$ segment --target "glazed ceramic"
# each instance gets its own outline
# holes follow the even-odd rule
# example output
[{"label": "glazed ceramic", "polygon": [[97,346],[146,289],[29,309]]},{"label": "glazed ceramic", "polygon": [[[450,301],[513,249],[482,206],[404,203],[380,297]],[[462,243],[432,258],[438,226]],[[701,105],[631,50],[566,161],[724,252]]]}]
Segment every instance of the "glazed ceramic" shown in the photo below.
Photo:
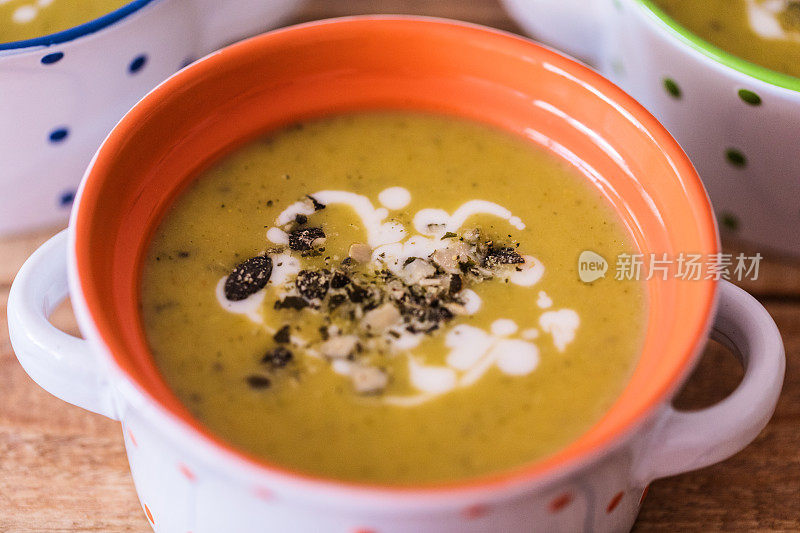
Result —
[{"label": "glazed ceramic", "polygon": [[699,39],[677,24],[646,0],[503,0],[507,8],[525,30],[545,42],[588,61],[637,99],[656,115],[686,150],[708,189],[724,235],[748,241],[767,249],[800,256],[800,189],[797,126],[800,122],[800,79],[774,72],[739,59]]},{"label": "glazed ceramic", "polygon": [[[627,224],[641,250],[717,252],[718,239],[710,205],[696,173],[674,140],[640,105],[596,73],[552,51],[513,36],[466,24],[399,17],[365,17],[313,23],[267,34],[224,49],[173,76],[142,100],[114,129],[97,154],[81,186],[68,230],[47,243],[23,266],[11,290],[8,317],[13,345],[24,368],[41,386],[64,400],[121,421],[134,480],[146,517],[157,532],[271,531],[365,533],[523,531],[624,531],[632,526],[649,481],[721,461],[746,446],[766,424],[778,398],[784,371],[783,347],[773,320],[755,300],[730,284],[706,280],[687,282],[657,277],[646,282],[650,306],[642,356],[625,391],[603,419],[575,442],[547,459],[493,476],[445,485],[403,488],[338,482],[291,472],[234,448],[197,422],[164,383],[149,354],[138,312],[139,271],[149,238],[174,197],[213,161],[265,132],[299,120],[355,110],[392,109],[436,112],[477,120],[520,134],[568,159],[599,188]],[[673,410],[669,401],[692,370],[710,332],[741,356],[746,372],[739,387],[721,403],[694,413]],[[86,341],[58,332],[47,322],[47,314],[69,293]]]},{"label": "glazed ceramic", "polygon": [[158,83],[193,60],[234,40],[256,33],[276,24],[297,4],[298,0],[136,0],[119,10],[76,28],[41,38],[0,44],[0,234],[58,223],[67,219],[78,184],[92,156],[108,132],[132,105]]}]

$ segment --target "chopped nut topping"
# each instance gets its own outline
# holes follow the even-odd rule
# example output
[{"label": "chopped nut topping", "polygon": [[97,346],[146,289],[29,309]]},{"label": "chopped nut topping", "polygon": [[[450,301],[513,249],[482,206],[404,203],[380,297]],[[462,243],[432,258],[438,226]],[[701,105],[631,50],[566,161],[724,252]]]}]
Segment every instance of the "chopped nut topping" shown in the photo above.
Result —
[{"label": "chopped nut topping", "polygon": [[371,310],[366,313],[361,321],[361,325],[364,330],[372,334],[383,333],[386,329],[400,321],[401,315],[396,306],[390,303],[385,303],[376,308]]},{"label": "chopped nut topping", "polygon": [[418,283],[423,279],[433,276],[436,272],[436,268],[429,262],[419,258],[412,258],[414,259],[403,266],[403,280],[408,284],[413,284]]},{"label": "chopped nut topping", "polygon": [[326,205],[320,202],[312,196],[308,195],[306,196],[312,203],[315,211],[318,211],[326,208]]},{"label": "chopped nut topping", "polygon": [[481,237],[481,233],[479,229],[474,228],[464,232],[462,235],[464,241],[470,244],[475,244],[479,241]]},{"label": "chopped nut topping", "polygon": [[293,358],[292,352],[284,347],[278,346],[272,350],[268,351],[262,359],[262,363],[268,364],[274,368],[281,368],[287,365]]},{"label": "chopped nut topping", "polygon": [[463,286],[462,277],[457,273],[450,276],[450,278],[448,286],[448,290],[450,294],[455,294],[461,291]]},{"label": "chopped nut topping", "polygon": [[295,296],[287,296],[282,300],[276,301],[274,307],[276,309],[289,309],[300,310],[304,308],[309,306],[309,304],[306,300],[301,297]]},{"label": "chopped nut topping", "polygon": [[367,263],[371,260],[372,248],[367,244],[360,243],[356,243],[351,245],[349,249],[348,256],[357,262],[362,263]]},{"label": "chopped nut topping", "polygon": [[272,260],[266,256],[255,256],[243,262],[236,267],[227,278],[224,287],[225,296],[228,300],[235,301],[243,300],[265,287],[269,280],[273,269]]},{"label": "chopped nut topping", "polygon": [[276,343],[282,344],[286,344],[290,342],[290,326],[287,324],[282,327],[274,334],[273,338]]},{"label": "chopped nut topping", "polygon": [[315,271],[303,270],[298,273],[295,282],[296,287],[302,296],[308,300],[323,299],[328,292],[332,276],[330,271],[326,269]]},{"label": "chopped nut topping", "polygon": [[483,265],[490,268],[499,265],[521,264],[525,262],[524,258],[511,247],[491,247],[488,251],[484,259]]},{"label": "chopped nut topping", "polygon": [[346,289],[349,298],[351,302],[356,303],[360,303],[364,302],[368,299],[369,295],[369,291],[364,288],[354,284],[350,284]]},{"label": "chopped nut topping", "polygon": [[333,273],[330,285],[331,289],[339,289],[343,288],[350,283],[350,278],[343,271],[337,271]]},{"label": "chopped nut topping", "polygon": [[315,246],[324,242],[326,236],[323,230],[317,227],[312,227],[310,228],[306,228],[298,229],[289,233],[289,248],[298,251],[305,251],[312,250]]},{"label": "chopped nut topping", "polygon": [[388,377],[385,372],[377,368],[368,366],[362,366],[360,365],[353,368],[351,377],[355,391],[360,394],[374,394],[382,392],[388,384]]},{"label": "chopped nut topping", "polygon": [[320,345],[320,353],[324,356],[331,359],[336,359],[347,358],[353,355],[357,347],[359,340],[357,336],[353,335],[338,335],[331,338]]},{"label": "chopped nut topping", "polygon": [[[375,356],[389,353],[394,346],[402,346],[404,334],[429,334],[438,330],[456,317],[469,315],[464,289],[506,274],[511,266],[516,269],[524,268],[525,260],[513,246],[484,239],[477,227],[459,235],[446,231],[446,226],[432,225],[427,229],[440,237],[441,244],[427,257],[409,257],[401,264],[381,264],[382,256],[372,262],[373,249],[365,243],[355,243],[350,246],[347,258],[336,268],[308,267],[298,272],[293,284],[286,284],[282,298],[274,303],[276,309],[308,310],[312,313],[322,314],[323,324],[317,328],[320,336],[309,345],[338,368],[346,368],[356,392],[360,394],[380,394],[388,387],[389,375],[379,368]],[[295,229],[289,233],[289,249],[304,257],[319,254],[325,248],[315,249],[326,237],[320,227],[303,227],[313,215],[302,214],[291,223]],[[268,282],[272,266],[264,264],[270,259],[259,256],[241,264],[230,277],[247,287],[241,293]],[[273,336],[276,346],[267,351],[262,360],[272,373],[289,364],[295,356],[289,349],[292,342],[290,326],[285,324]],[[273,375],[254,374],[246,378],[252,388],[268,388]],[[316,210],[326,207],[308,196]],[[325,258],[325,265],[331,265],[329,258]]]}]

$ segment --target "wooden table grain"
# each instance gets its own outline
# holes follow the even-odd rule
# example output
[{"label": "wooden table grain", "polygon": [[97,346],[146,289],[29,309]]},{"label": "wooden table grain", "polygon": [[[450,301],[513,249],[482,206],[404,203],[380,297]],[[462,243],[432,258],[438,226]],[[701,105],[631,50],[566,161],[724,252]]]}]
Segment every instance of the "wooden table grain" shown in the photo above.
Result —
[{"label": "wooden table grain", "polygon": [[[46,532],[64,531],[145,532],[150,530],[135,494],[125,456],[119,424],[59,401],[35,385],[18,364],[8,340],[5,309],[10,284],[25,258],[59,228],[0,240],[0,463],[0,532]],[[644,531],[800,531],[800,262],[767,255],[758,280],[741,284],[767,306],[783,335],[787,353],[787,372],[782,396],[772,421],[752,445],[724,463],[653,483],[634,531]],[[292,22],[363,13],[408,13],[454,18],[519,32],[495,1],[351,0],[329,1],[308,1]],[[713,343],[679,399],[679,406],[687,408],[706,406],[723,397],[735,387],[742,373],[731,357]],[[67,332],[78,333],[68,304],[57,310],[52,321]],[[729,252],[754,251],[730,243]]]}]

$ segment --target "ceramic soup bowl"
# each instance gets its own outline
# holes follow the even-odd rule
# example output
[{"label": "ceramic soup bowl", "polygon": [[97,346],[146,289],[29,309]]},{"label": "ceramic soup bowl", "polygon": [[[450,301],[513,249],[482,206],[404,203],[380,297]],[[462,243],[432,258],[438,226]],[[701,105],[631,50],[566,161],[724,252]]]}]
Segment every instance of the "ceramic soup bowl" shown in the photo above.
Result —
[{"label": "ceramic soup bowl", "polygon": [[796,157],[798,149],[797,126],[800,121],[800,79],[775,72],[737,58],[700,39],[665,15],[647,0],[503,0],[508,10],[524,29],[547,43],[587,60],[645,105],[668,128],[691,158],[710,193],[724,236],[745,240],[779,252],[800,256],[800,233],[795,230],[800,224],[800,158]]},{"label": "ceramic soup bowl", "polygon": [[[399,17],[365,17],[318,22],[270,33],[224,49],[173,76],[144,98],[115,128],[99,150],[81,186],[69,229],[40,248],[21,269],[10,294],[9,317],[13,345],[24,368],[43,387],[68,402],[121,421],[135,485],[148,519],[156,531],[243,531],[409,532],[522,531],[534,524],[542,531],[620,531],[631,527],[649,481],[721,461],[750,443],[769,420],[780,391],[784,369],[783,346],[772,319],[754,299],[729,283],[654,278],[646,282],[649,304],[643,353],[629,384],[609,412],[585,435],[549,458],[486,478],[439,486],[393,488],[314,478],[282,469],[231,447],[192,418],[161,379],[147,348],[138,310],[140,266],[152,232],[176,195],[211,162],[265,132],[296,121],[334,113],[374,109],[417,110],[470,118],[520,134],[570,160],[619,212],[643,252],[691,250],[710,254],[718,250],[718,238],[708,198],[690,162],[664,128],[634,100],[590,69],[519,37],[460,23]],[[677,412],[669,403],[700,356],[710,331],[740,355],[746,370],[742,383],[726,400],[699,412]],[[70,337],[48,325],[47,314],[69,293],[85,340]]]},{"label": "ceramic soup bowl", "polygon": [[4,234],[66,221],[79,182],[92,156],[110,129],[148,90],[185,65],[221,46],[271,27],[288,14],[299,0],[137,0],[105,16],[69,30],[35,39],[0,44],[0,232]]}]

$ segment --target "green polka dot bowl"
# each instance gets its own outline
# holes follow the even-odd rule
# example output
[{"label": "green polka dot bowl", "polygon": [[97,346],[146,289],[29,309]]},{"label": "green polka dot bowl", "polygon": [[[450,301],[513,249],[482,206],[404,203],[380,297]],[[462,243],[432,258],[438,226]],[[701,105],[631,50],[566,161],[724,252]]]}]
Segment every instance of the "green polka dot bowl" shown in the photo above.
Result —
[{"label": "green polka dot bowl", "polygon": [[503,0],[508,11],[524,30],[536,38],[590,63],[646,106],[670,131],[690,157],[702,177],[716,211],[723,238],[752,242],[763,249],[800,257],[800,172],[800,134],[800,79],[766,69],[723,52],[683,28],[646,0]]}]

